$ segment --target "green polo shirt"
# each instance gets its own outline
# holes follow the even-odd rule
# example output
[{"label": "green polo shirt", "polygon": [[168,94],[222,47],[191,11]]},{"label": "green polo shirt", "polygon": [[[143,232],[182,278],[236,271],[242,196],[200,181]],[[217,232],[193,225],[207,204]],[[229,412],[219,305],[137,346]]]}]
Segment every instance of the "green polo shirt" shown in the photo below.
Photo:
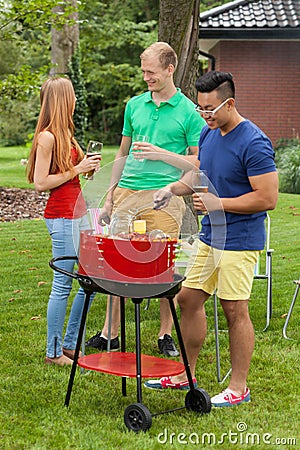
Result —
[{"label": "green polo shirt", "polygon": [[[185,155],[189,146],[197,146],[199,139],[201,130],[205,123],[201,116],[196,112],[194,103],[190,100],[177,88],[177,93],[167,101],[162,103],[158,106],[155,104],[149,91],[141,95],[131,98],[127,103],[124,116],[124,123],[122,135],[132,137],[138,134],[149,136],[150,143],[174,153]],[[118,187],[136,190],[146,190],[159,189],[170,183],[178,180],[182,176],[182,171],[171,165],[160,161],[143,160],[142,162],[134,158],[130,150]]]}]

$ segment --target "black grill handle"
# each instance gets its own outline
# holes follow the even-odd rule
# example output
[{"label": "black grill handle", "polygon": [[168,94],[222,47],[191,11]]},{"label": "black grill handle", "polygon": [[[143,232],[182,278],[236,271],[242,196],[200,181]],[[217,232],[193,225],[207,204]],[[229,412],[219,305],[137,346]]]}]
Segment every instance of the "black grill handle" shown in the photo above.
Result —
[{"label": "black grill handle", "polygon": [[70,272],[63,269],[54,264],[59,261],[69,260],[73,260],[77,261],[79,259],[75,256],[62,256],[60,257],[52,258],[49,262],[49,266],[54,270],[61,273],[71,277],[75,279],[80,279],[80,276],[76,273]]}]

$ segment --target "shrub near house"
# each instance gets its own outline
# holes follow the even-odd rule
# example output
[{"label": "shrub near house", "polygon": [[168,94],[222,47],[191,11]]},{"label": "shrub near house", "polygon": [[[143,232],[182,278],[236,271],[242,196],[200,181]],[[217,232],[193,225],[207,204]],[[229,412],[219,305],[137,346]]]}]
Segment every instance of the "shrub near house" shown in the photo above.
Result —
[{"label": "shrub near house", "polygon": [[279,172],[280,192],[290,193],[295,194],[300,194],[300,139],[298,138],[291,139],[279,140],[275,149],[275,154],[276,164]]}]

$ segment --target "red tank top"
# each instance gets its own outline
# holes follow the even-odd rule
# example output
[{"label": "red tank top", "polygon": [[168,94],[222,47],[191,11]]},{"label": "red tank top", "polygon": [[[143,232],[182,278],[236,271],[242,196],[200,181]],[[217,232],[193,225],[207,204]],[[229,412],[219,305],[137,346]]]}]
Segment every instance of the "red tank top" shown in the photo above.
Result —
[{"label": "red tank top", "polygon": [[[44,217],[48,219],[62,218],[71,219],[81,218],[86,212],[86,205],[82,193],[80,183],[79,176],[75,176],[74,178],[59,186],[51,190],[50,189],[50,194],[44,213]],[[73,164],[76,164],[78,153],[76,148],[72,148],[71,153]]]}]

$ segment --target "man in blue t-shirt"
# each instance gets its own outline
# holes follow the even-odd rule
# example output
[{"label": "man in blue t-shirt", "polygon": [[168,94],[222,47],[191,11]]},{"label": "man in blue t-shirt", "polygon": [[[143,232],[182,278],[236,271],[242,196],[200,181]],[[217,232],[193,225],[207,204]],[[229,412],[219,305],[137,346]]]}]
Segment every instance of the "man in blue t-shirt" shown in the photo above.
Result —
[{"label": "man in blue t-shirt", "polygon": [[[216,290],[228,323],[232,372],[228,388],[211,399],[213,405],[219,407],[237,405],[250,400],[250,391],[246,383],[254,346],[254,332],[248,309],[248,303],[251,292],[255,265],[265,242],[265,234],[264,221],[267,210],[275,209],[278,193],[278,179],[274,159],[274,153],[271,142],[263,132],[254,124],[240,115],[235,106],[235,87],[231,73],[211,71],[199,78],[196,83],[198,94],[198,111],[205,120],[207,125],[201,132],[198,158],[200,162],[200,169],[206,171],[209,182],[208,193],[193,193],[194,209],[210,213],[203,216],[201,231],[194,247],[186,273],[186,279],[177,297],[181,312],[181,329],[194,382],[196,384],[194,376],[197,359],[206,335],[206,316],[204,306],[205,302]],[[172,195],[184,195],[193,191],[193,173],[189,172],[179,181],[170,184],[156,193],[154,198],[159,208],[164,208],[168,203]],[[185,373],[175,377],[165,377],[160,380],[150,380],[144,384],[151,389],[189,389],[189,384]]]}]

